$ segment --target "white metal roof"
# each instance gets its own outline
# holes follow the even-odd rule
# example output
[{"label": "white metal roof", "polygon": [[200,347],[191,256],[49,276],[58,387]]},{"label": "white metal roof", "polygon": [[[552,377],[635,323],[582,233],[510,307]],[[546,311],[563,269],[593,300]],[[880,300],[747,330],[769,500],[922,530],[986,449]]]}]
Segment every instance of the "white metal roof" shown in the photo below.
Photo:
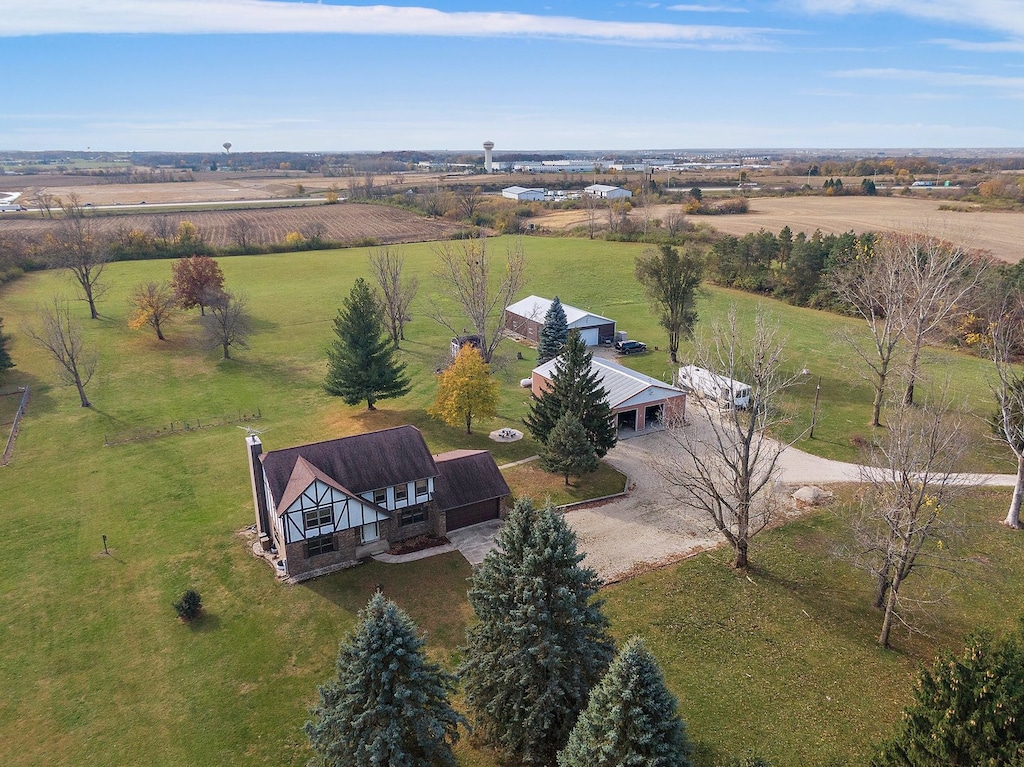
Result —
[{"label": "white metal roof", "polygon": [[[506,307],[506,311],[535,321],[542,324],[554,300],[531,295]],[[579,328],[615,322],[613,320],[562,303],[562,307],[565,312],[568,328]]]},{"label": "white metal roof", "polygon": [[502,189],[503,194],[504,193],[520,194],[524,192],[538,192],[543,194],[546,190],[543,188],[528,188],[520,186],[512,186]]},{"label": "white metal roof", "polygon": [[[667,383],[601,358],[592,358],[591,370],[596,373],[607,394],[608,403],[612,409],[619,407],[643,392],[653,388],[660,389],[664,397],[684,395],[684,391]],[[536,373],[550,380],[561,358],[560,356],[534,369]]]}]

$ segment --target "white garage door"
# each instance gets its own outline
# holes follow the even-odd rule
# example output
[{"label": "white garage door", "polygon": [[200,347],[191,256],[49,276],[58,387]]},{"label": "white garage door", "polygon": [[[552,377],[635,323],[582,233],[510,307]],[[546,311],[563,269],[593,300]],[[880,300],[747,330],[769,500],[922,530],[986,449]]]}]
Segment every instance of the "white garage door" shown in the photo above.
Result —
[{"label": "white garage door", "polygon": [[587,328],[581,329],[581,337],[587,346],[594,346],[598,345],[599,341],[598,328]]}]

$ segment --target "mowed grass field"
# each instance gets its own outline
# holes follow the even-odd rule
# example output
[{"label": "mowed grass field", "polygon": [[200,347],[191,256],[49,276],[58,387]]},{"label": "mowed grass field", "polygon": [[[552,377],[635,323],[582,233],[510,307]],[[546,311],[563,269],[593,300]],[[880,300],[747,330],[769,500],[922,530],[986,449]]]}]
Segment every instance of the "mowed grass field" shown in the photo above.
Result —
[{"label": "mowed grass field", "polygon": [[[258,324],[249,349],[227,362],[195,345],[195,317],[186,315],[167,328],[168,342],[126,327],[128,291],[139,282],[170,277],[169,261],[111,264],[99,321],[89,322],[83,303],[74,309],[101,361],[89,391],[95,407],[83,411],[72,388],[55,385],[52,365],[26,341],[21,329],[54,293],[75,294],[63,275],[35,273],[0,290],[0,307],[17,365],[4,384],[30,385],[34,393],[11,466],[0,469],[0,516],[7,534],[0,590],[0,725],[9,765],[151,764],[302,765],[309,756],[301,726],[318,684],[332,673],[338,642],[376,586],[400,603],[426,632],[431,655],[453,667],[469,611],[464,595],[469,566],[455,554],[392,567],[372,563],[297,587],[280,586],[238,533],[253,521],[242,430],[228,425],[105,448],[104,437],[137,428],[257,410],[268,450],[407,422],[421,427],[432,450],[488,447],[502,464],[536,453],[532,439],[500,444],[486,438],[490,429],[520,425],[529,394],[517,384],[534,365],[531,350],[505,341],[494,372],[504,387],[498,418],[475,424],[472,437],[424,416],[437,388],[433,372],[447,352],[449,333],[425,316],[428,298],[444,303],[432,274],[434,255],[427,244],[404,246],[408,267],[420,280],[420,297],[402,354],[415,384],[410,394],[370,412],[326,396],[321,389],[332,319],[356,276],[368,276],[365,249],[220,259],[228,289],[246,294]],[[898,638],[899,653],[881,653],[872,647],[876,616],[865,607],[868,588],[855,573],[828,558],[841,522],[826,514],[776,530],[756,543],[751,581],[728,570],[724,557],[711,554],[605,591],[616,636],[648,635],[707,755],[757,749],[783,764],[821,763],[830,754],[862,756],[906,699],[913,668],[976,622],[1009,621],[1020,609],[1015,572],[1018,538],[996,526],[1009,492],[992,491],[974,504],[985,576],[935,617],[930,640]],[[835,331],[854,322],[723,291],[711,291],[701,307],[701,327],[721,318],[732,304],[747,322],[759,305],[775,314],[789,338],[789,366],[813,372],[787,404],[794,435],[809,421],[816,377],[823,376],[817,437],[799,444],[824,454],[853,460],[852,433],[868,437],[869,391]],[[629,364],[662,379],[672,375],[662,337],[632,277],[633,260],[643,246],[583,241],[527,239],[528,289],[615,318],[620,328],[662,350],[629,359]],[[985,363],[969,356],[930,351],[924,390],[948,376],[968,412],[982,416],[991,408]],[[1009,470],[1008,457],[989,443],[977,417],[971,469]],[[177,623],[171,604],[190,586],[202,592],[206,614],[193,627]],[[493,755],[464,743],[459,758],[465,764],[494,765]],[[520,493],[546,487],[529,472],[521,472]],[[822,704],[825,683],[833,686],[843,706]],[[498,239],[488,243],[497,256],[511,241]],[[597,495],[616,479],[597,478]]]}]

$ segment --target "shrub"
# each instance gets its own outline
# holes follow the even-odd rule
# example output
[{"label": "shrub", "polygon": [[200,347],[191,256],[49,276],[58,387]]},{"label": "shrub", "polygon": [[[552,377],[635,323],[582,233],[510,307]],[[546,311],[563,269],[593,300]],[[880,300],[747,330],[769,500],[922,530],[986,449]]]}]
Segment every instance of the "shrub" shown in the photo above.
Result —
[{"label": "shrub", "polygon": [[179,618],[187,622],[191,621],[198,617],[202,609],[201,597],[199,593],[193,589],[188,589],[182,596],[179,601],[173,604]]}]

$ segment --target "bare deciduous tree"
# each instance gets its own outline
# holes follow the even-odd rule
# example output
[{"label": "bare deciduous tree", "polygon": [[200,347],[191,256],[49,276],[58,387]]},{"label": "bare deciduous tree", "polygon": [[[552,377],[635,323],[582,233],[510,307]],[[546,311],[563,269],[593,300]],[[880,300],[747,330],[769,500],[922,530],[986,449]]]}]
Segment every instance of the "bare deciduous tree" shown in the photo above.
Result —
[{"label": "bare deciduous tree", "polygon": [[252,219],[247,216],[244,215],[233,218],[228,227],[228,235],[235,243],[243,254],[249,252],[256,242],[258,230]]},{"label": "bare deciduous tree", "polygon": [[1011,300],[1016,311],[1006,310],[991,326],[989,341],[997,377],[995,392],[997,409],[992,426],[997,437],[1009,447],[1017,461],[1016,481],[1007,515],[1003,523],[1016,530],[1021,527],[1020,513],[1024,494],[1024,376],[1014,371],[1012,365],[1013,351],[1021,340],[1022,326],[1019,318],[1024,298],[1018,294],[1007,300],[1008,306]]},{"label": "bare deciduous tree", "polygon": [[893,370],[897,348],[905,333],[908,319],[902,309],[907,288],[906,271],[900,260],[900,253],[892,238],[885,235],[872,252],[864,252],[833,274],[831,282],[835,294],[866,322],[870,337],[870,346],[866,349],[857,338],[849,334],[846,339],[870,370],[869,379],[874,389],[871,426],[881,426],[881,412],[889,377]]},{"label": "bare deciduous tree", "polygon": [[45,214],[48,219],[54,219],[53,210],[55,203],[55,198],[53,194],[38,189],[32,196],[32,203],[41,211]]},{"label": "bare deciduous tree", "polygon": [[405,259],[402,249],[390,246],[383,246],[370,251],[369,256],[371,271],[383,298],[384,320],[395,347],[399,347],[400,341],[405,340],[404,333],[405,324],[411,319],[410,308],[418,288],[418,280],[414,277],[402,277]]},{"label": "bare deciduous tree", "polygon": [[38,325],[26,327],[25,332],[33,342],[47,353],[56,364],[59,377],[67,383],[75,385],[80,397],[82,407],[90,407],[91,404],[86,395],[85,389],[95,372],[98,356],[94,351],[88,349],[83,341],[81,327],[72,319],[68,301],[54,295],[51,305],[38,310]]},{"label": "bare deciduous tree", "polygon": [[247,309],[247,300],[245,296],[235,296],[227,292],[222,291],[208,297],[209,313],[202,317],[203,339],[207,346],[214,348],[220,347],[224,359],[230,359],[230,348],[249,349],[248,339],[253,329],[252,318]]},{"label": "bare deciduous tree", "polygon": [[52,255],[52,265],[67,270],[80,288],[88,305],[91,319],[99,319],[96,303],[107,289],[100,282],[104,269],[109,260],[109,249],[106,242],[96,234],[77,196],[72,193],[67,201],[57,200],[62,212],[54,232],[47,236]]},{"label": "bare deciduous tree", "polygon": [[884,246],[892,249],[895,261],[905,270],[903,312],[904,333],[910,346],[903,399],[906,404],[913,404],[915,385],[918,377],[921,349],[926,340],[940,328],[965,302],[973,292],[982,276],[985,265],[983,261],[971,258],[965,248],[929,235],[910,233],[892,233],[883,239]]},{"label": "bare deciduous tree", "polygon": [[655,459],[655,467],[672,489],[678,502],[692,505],[706,513],[714,528],[722,534],[734,550],[734,568],[748,567],[750,540],[770,523],[775,504],[772,495],[780,456],[790,443],[779,442],[769,435],[780,422],[779,399],[784,390],[797,382],[797,377],[787,377],[782,371],[784,341],[780,338],[777,324],[759,311],[755,317],[753,333],[740,326],[733,308],[726,323],[712,325],[710,342],[698,342],[695,352],[696,364],[723,376],[747,383],[751,389],[751,406],[746,412],[736,408],[720,411],[718,402],[711,398],[698,396],[687,398],[691,413],[697,412],[688,424],[670,426],[668,433],[678,448]]},{"label": "bare deciduous tree", "polygon": [[900,591],[911,574],[925,568],[941,567],[948,559],[944,543],[958,531],[955,513],[948,506],[964,485],[956,469],[966,446],[959,418],[944,400],[913,407],[899,401],[890,410],[887,431],[870,456],[872,465],[861,469],[865,488],[861,497],[861,509],[854,519],[854,563],[869,572],[876,581],[875,606],[884,612],[878,643],[888,649],[895,620],[911,628],[906,611],[911,601]]},{"label": "bare deciduous tree", "polygon": [[[485,362],[491,363],[495,349],[505,336],[504,324],[505,308],[512,303],[525,282],[525,260],[521,240],[517,239],[509,246],[503,263],[495,261],[488,252],[487,239],[477,238],[439,243],[434,249],[438,259],[437,279],[441,282],[441,293],[455,302],[469,321],[473,331],[481,340],[480,350]],[[464,332],[458,324],[435,301],[431,308],[431,316],[457,336]]]},{"label": "bare deciduous tree", "polygon": [[460,188],[455,195],[455,200],[459,210],[467,221],[472,222],[477,208],[483,200],[480,187],[473,187],[472,189]]}]

